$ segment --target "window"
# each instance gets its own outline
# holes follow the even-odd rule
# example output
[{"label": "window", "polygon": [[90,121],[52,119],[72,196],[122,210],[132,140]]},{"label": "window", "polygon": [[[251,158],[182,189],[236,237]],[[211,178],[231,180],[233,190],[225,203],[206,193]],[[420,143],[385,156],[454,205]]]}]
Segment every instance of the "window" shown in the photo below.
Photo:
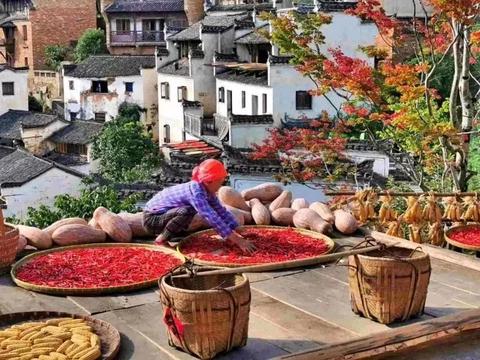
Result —
[{"label": "window", "polygon": [[70,120],[72,121],[77,119],[77,117],[78,113],[76,112],[70,112]]},{"label": "window", "polygon": [[93,93],[108,93],[108,86],[107,81],[92,81],[92,85],[91,90]]},{"label": "window", "polygon": [[22,30],[23,36],[23,40],[26,41],[28,40],[28,36],[27,25],[23,25]]},{"label": "window", "polygon": [[104,122],[105,122],[106,118],[106,113],[104,112],[99,112],[95,113],[95,121]]},{"label": "window", "polygon": [[225,91],[224,87],[220,87],[218,91],[218,100],[220,103],[224,103],[225,101]]},{"label": "window", "polygon": [[130,31],[130,19],[117,19],[116,22],[116,28],[117,34],[122,34],[129,33]]},{"label": "window", "polygon": [[28,57],[25,57],[24,59],[24,63],[27,68],[29,65]]},{"label": "window", "polygon": [[258,115],[258,96],[254,95],[252,95],[252,115]]},{"label": "window", "polygon": [[69,154],[82,155],[86,156],[87,154],[87,147],[86,145],[78,144],[71,144],[60,143],[56,144],[56,152],[63,154]]},{"label": "window", "polygon": [[71,80],[69,82],[69,88],[70,90],[74,90],[74,82],[75,81]]},{"label": "window", "polygon": [[170,126],[168,125],[164,125],[164,143],[170,143]]},{"label": "window", "polygon": [[125,85],[125,92],[130,93],[134,92],[133,91],[133,82],[126,82]]},{"label": "window", "polygon": [[182,102],[183,100],[187,100],[187,88],[184,86],[182,86],[177,88],[177,92],[178,102]]},{"label": "window", "polygon": [[5,96],[10,96],[14,95],[14,82],[3,82],[2,85],[2,94]]},{"label": "window", "polygon": [[311,94],[307,91],[296,91],[296,109],[299,110],[308,110],[312,109],[312,98]]},{"label": "window", "polygon": [[246,106],[246,92],[244,91],[243,90],[241,94],[242,98],[241,100],[242,102],[242,108],[245,108]]},{"label": "window", "polygon": [[262,94],[262,107],[263,105],[262,109],[264,114],[267,113],[267,94]]},{"label": "window", "polygon": [[161,98],[164,99],[169,99],[169,83],[167,82],[162,82],[161,85]]}]

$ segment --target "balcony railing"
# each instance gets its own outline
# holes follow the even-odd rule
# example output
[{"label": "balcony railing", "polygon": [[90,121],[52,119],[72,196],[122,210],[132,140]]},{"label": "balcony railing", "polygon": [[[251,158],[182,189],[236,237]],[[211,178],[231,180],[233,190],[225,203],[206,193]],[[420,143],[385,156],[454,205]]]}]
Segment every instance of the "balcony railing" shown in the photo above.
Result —
[{"label": "balcony railing", "polygon": [[111,31],[110,42],[113,43],[124,43],[128,44],[145,43],[160,43],[165,41],[164,32],[162,31]]},{"label": "balcony railing", "polygon": [[194,136],[199,137],[206,135],[213,136],[217,136],[217,130],[215,126],[215,118],[204,118],[203,116],[194,114],[190,114],[186,112],[184,115],[184,131]]}]

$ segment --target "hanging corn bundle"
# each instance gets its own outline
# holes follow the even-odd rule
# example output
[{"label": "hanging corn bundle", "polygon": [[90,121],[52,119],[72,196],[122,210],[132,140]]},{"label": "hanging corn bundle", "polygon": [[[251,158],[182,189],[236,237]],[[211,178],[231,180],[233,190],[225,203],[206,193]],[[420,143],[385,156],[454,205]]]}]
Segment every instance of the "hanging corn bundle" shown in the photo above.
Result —
[{"label": "hanging corn bundle", "polygon": [[480,220],[479,215],[478,200],[477,196],[473,197],[468,196],[470,197],[466,197],[463,199],[463,203],[465,210],[461,218],[463,220],[471,222],[477,222]]},{"label": "hanging corn bundle", "polygon": [[409,196],[407,199],[407,209],[404,214],[403,217],[406,223],[411,224],[416,224],[422,222],[422,211],[420,203],[418,198],[413,196]]},{"label": "hanging corn bundle", "polygon": [[422,217],[424,221],[428,221],[430,223],[434,223],[441,222],[442,220],[442,213],[440,208],[433,193],[430,193],[427,198],[426,201],[426,205],[423,210],[422,215]]},{"label": "hanging corn bundle", "polygon": [[453,222],[461,222],[462,218],[462,213],[460,204],[455,197],[448,197],[444,199],[445,209],[443,218],[447,220],[449,220]]},{"label": "hanging corn bundle", "polygon": [[355,216],[359,221],[360,223],[365,224],[369,218],[375,218],[374,203],[370,199],[370,195],[372,192],[371,188],[366,190],[358,191],[355,195],[355,200],[357,204],[357,210]]},{"label": "hanging corn bundle", "polygon": [[411,224],[407,227],[409,227],[409,239],[414,242],[417,243],[422,243],[422,240],[421,235],[422,225],[420,224]]},{"label": "hanging corn bundle", "polygon": [[393,221],[388,224],[388,228],[386,232],[386,234],[392,236],[402,238],[404,238],[404,236],[402,228],[402,216],[400,216],[394,221]]},{"label": "hanging corn bundle", "polygon": [[385,196],[381,196],[379,199],[382,204],[379,211],[379,217],[380,223],[387,223],[392,221],[396,221],[398,217],[398,213],[393,209],[393,200],[392,196],[389,194]]},{"label": "hanging corn bundle", "polygon": [[444,240],[443,231],[443,227],[441,222],[435,222],[437,223],[430,224],[428,230],[428,238],[429,242],[433,245],[440,246],[443,244]]}]

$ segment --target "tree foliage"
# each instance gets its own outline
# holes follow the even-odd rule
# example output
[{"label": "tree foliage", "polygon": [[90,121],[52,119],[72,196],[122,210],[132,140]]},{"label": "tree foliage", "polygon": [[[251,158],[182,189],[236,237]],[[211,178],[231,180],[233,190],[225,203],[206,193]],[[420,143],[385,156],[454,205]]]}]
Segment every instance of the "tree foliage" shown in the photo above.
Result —
[{"label": "tree foliage", "polygon": [[107,53],[106,42],[105,34],[103,30],[99,29],[87,29],[82,35],[79,39],[76,46],[74,50],[74,56],[76,62],[81,62],[87,58],[92,55],[102,54]]},{"label": "tree foliage", "polygon": [[152,170],[159,164],[160,156],[157,146],[146,132],[140,121],[140,108],[136,105],[122,105],[119,109],[119,116],[115,119],[105,124],[101,132],[94,140],[92,153],[93,159],[99,160],[99,171],[102,176],[109,180],[117,182],[134,182],[148,179]]},{"label": "tree foliage", "polygon": [[71,57],[71,50],[68,46],[60,45],[50,45],[45,47],[45,64],[52,70],[57,71],[60,67],[62,61],[68,61]]},{"label": "tree foliage", "polygon": [[[400,166],[413,182],[428,191],[434,182],[439,190],[452,184],[455,190],[466,190],[469,178],[468,163],[469,139],[461,133],[471,131],[474,118],[472,89],[472,66],[480,37],[475,28],[479,12],[480,0],[429,0],[434,12],[427,22],[420,14],[426,11],[426,5],[422,0],[411,21],[404,21],[386,16],[379,0],[360,0],[354,8],[346,11],[351,15],[373,22],[385,44],[364,46],[364,58],[348,56],[339,48],[325,50],[325,39],[321,29],[332,22],[331,16],[322,13],[300,14],[292,11],[287,15],[267,15],[272,27],[271,40],[282,52],[292,56],[291,62],[299,72],[311,79],[313,84],[312,95],[324,97],[334,108],[334,116],[323,115],[310,130],[274,130],[265,143],[257,147],[255,157],[260,158],[280,156],[291,177],[299,181],[309,180],[316,176],[333,175],[330,166],[339,163],[342,147],[352,132],[362,131],[377,149],[389,154],[393,151],[408,154],[408,161]],[[387,55],[408,44],[413,50],[411,62],[397,63]],[[449,60],[453,64],[453,74],[441,97],[435,86],[446,79],[445,70]],[[365,56],[385,59],[375,68],[372,61],[367,61]],[[334,100],[342,100],[339,108]]]}]

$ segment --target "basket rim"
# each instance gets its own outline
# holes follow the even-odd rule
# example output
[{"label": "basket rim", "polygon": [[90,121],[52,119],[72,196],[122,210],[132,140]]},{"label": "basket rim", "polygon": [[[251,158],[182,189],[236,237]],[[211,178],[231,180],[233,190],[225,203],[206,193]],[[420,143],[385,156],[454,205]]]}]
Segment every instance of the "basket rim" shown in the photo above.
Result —
[{"label": "basket rim", "polygon": [[[223,293],[223,291],[219,289],[201,290],[183,289],[185,288],[176,287],[171,285],[166,282],[167,279],[172,277],[174,275],[170,273],[170,274],[164,276],[158,280],[158,284],[160,288],[163,286],[167,287],[168,289],[172,289],[179,293],[190,294],[214,294]],[[233,291],[239,289],[239,288],[249,284],[249,280],[247,276],[243,273],[239,274],[230,274],[236,277],[239,276],[243,279],[240,284],[238,284],[224,288],[222,288],[226,290]],[[214,267],[209,268],[207,267],[202,267],[202,270],[206,270],[206,271],[210,270],[215,269]]]},{"label": "basket rim", "polygon": [[[80,318],[90,323],[96,324],[100,324],[100,326],[109,329],[113,334],[113,344],[111,352],[106,354],[102,353],[101,360],[109,360],[114,359],[120,350],[121,338],[119,330],[109,322],[95,317],[91,315],[75,314],[74,313],[51,311],[27,311],[25,312],[19,312],[0,314],[0,322],[8,322],[8,319],[13,318],[22,318],[17,322],[32,320],[37,320],[61,317],[71,317],[75,319]],[[100,336],[101,342],[102,340],[102,336]]]},{"label": "basket rim", "polygon": [[[228,267],[232,268],[237,267],[261,265],[272,265],[274,264],[279,265],[292,263],[301,260],[310,259],[323,256],[333,251],[336,245],[334,241],[329,237],[323,234],[309,230],[291,227],[268,225],[247,225],[239,227],[239,229],[262,228],[279,231],[287,229],[291,229],[297,232],[311,237],[317,240],[323,240],[329,249],[320,255],[299,259],[276,262],[264,263],[230,263],[207,261],[195,258],[192,258],[195,264],[201,265],[212,266]],[[208,229],[206,230],[198,231],[184,238],[177,247],[177,250],[184,258],[188,258],[188,255],[181,252],[181,245],[194,237],[209,232],[216,232],[212,229]]]},{"label": "basket rim", "polygon": [[157,284],[158,279],[144,281],[122,286],[117,286],[93,288],[72,288],[54,287],[42,285],[37,285],[17,279],[16,274],[19,268],[33,259],[50,253],[66,251],[75,249],[90,248],[99,248],[110,247],[114,248],[131,247],[147,248],[153,251],[159,251],[173,256],[180,260],[184,263],[185,259],[173,250],[155,245],[150,244],[130,243],[98,243],[96,244],[85,244],[59,247],[37,252],[26,256],[15,263],[12,267],[10,273],[12,279],[16,285],[25,289],[38,292],[55,295],[100,295],[112,293],[127,292],[153,287]]},{"label": "basket rim", "polygon": [[451,233],[459,229],[470,228],[480,228],[480,224],[466,224],[462,225],[459,225],[452,227],[446,231],[445,231],[444,235],[446,242],[454,246],[467,250],[480,251],[480,245],[478,246],[470,245],[459,242],[450,238]]},{"label": "basket rim", "polygon": [[[419,261],[427,259],[430,257],[428,253],[424,252],[422,248],[418,249],[411,249],[406,247],[398,246],[394,246],[387,249],[396,249],[394,248],[401,249],[409,250],[413,253],[414,252],[418,252],[422,254],[422,255],[418,257],[402,258],[403,261],[403,259],[411,261]],[[368,253],[364,254],[360,254],[354,255],[352,256],[357,256],[365,260],[380,261],[394,262],[400,260],[390,257],[385,257],[371,256]]]}]

